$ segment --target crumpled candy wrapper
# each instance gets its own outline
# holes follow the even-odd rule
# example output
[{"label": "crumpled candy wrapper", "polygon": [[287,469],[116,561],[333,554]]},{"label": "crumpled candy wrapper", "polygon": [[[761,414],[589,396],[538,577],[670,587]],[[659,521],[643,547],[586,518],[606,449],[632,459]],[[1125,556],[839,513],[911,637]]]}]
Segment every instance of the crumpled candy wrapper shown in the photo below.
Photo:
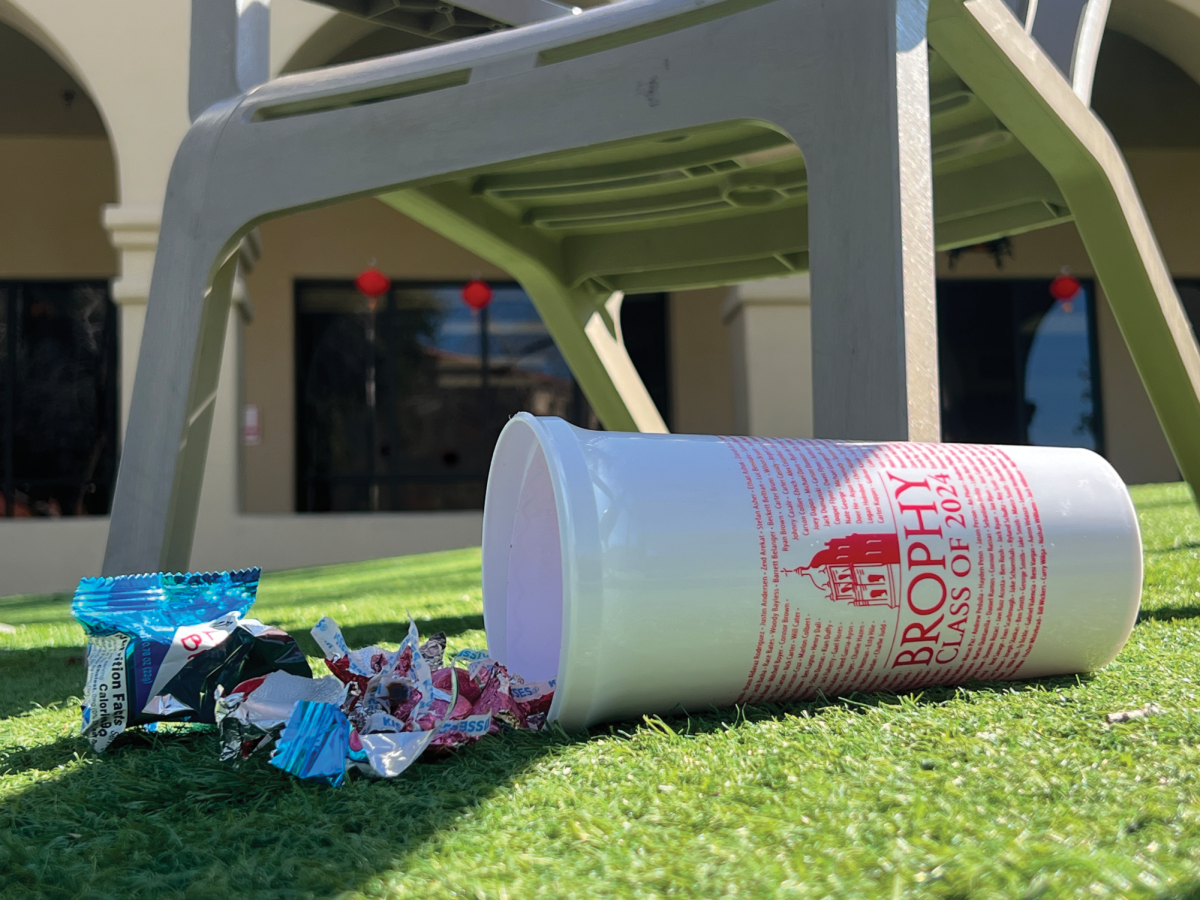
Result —
[{"label": "crumpled candy wrapper", "polygon": [[391,651],[375,646],[350,650],[337,624],[326,616],[311,631],[323,651],[332,676],[307,682],[276,675],[237,686],[219,702],[224,758],[235,759],[275,744],[269,764],[300,777],[340,786],[347,772],[356,771],[370,777],[389,778],[399,775],[428,749],[444,752],[497,732],[502,727],[535,729],[543,728],[554,690],[554,682],[526,683],[481,651],[464,651],[449,665],[445,664],[446,637],[440,632],[421,644],[415,622],[398,649]]},{"label": "crumpled candy wrapper", "polygon": [[306,658],[290,634],[245,616],[255,599],[260,572],[257,568],[231,572],[205,573],[166,573],[81,579],[71,609],[88,637],[82,733],[97,751],[103,751],[123,730],[140,724],[153,728],[158,721],[214,722],[217,696],[234,685],[279,670],[301,682],[312,678]]},{"label": "crumpled candy wrapper", "polygon": [[216,702],[215,717],[219,729],[222,747],[221,758],[228,761],[248,758],[251,753],[268,748],[277,738],[298,702],[312,702],[340,707],[347,693],[346,686],[332,675],[317,679],[297,677],[281,670],[265,676],[248,680],[239,684],[227,693],[222,691]]}]

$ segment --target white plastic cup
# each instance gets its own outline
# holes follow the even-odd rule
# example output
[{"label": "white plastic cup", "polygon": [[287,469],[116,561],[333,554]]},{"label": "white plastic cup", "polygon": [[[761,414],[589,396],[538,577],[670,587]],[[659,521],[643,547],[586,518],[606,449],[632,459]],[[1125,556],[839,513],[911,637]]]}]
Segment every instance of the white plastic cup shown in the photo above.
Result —
[{"label": "white plastic cup", "polygon": [[1136,516],[1125,486],[1104,458],[1083,449],[906,443],[875,444],[806,440],[593,432],[522,412],[508,423],[497,442],[487,487],[483,539],[484,616],[490,654],[527,680],[558,679],[550,717],[570,729],[649,713],[696,712],[727,705],[960,683],[969,679],[1000,680],[1092,671],[1113,660],[1129,636],[1139,607],[1143,555]]}]

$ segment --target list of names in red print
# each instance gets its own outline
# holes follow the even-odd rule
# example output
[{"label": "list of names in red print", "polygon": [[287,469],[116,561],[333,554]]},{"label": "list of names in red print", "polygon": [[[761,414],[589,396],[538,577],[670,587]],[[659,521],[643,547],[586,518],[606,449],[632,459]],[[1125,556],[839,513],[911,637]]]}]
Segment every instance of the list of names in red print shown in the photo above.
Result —
[{"label": "list of names in red print", "polygon": [[1014,677],[1035,643],[1045,606],[1047,557],[1037,505],[1019,468],[1000,449],[970,445],[932,444],[839,445],[813,440],[724,438],[742,472],[758,537],[761,584],[758,640],[739,702],[761,702],[860,691],[915,689],[919,686]]}]

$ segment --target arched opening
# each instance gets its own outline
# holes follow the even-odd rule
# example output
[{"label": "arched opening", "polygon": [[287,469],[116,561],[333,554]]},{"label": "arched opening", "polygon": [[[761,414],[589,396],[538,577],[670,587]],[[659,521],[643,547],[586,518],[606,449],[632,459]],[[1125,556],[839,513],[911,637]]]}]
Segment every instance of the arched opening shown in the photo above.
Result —
[{"label": "arched opening", "polygon": [[116,255],[101,222],[102,208],[118,199],[113,152],[100,112],[84,88],[48,51],[17,29],[0,22],[0,197],[0,392],[0,515],[7,517],[105,515],[108,511],[117,464],[117,312],[110,298],[109,280],[117,273]]},{"label": "arched opening", "polygon": [[1173,62],[1146,44],[1124,33],[1110,30],[1104,37],[1098,60],[1092,100],[1093,107],[1123,149],[1146,148],[1200,149],[1200,85]]}]

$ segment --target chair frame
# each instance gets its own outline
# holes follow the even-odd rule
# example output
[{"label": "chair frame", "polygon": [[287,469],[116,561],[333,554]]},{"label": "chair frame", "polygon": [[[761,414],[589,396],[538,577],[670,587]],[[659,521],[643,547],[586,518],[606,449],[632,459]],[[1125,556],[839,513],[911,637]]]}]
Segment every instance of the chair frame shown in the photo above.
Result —
[{"label": "chair frame", "polygon": [[[270,218],[357,197],[379,198],[508,270],[525,287],[606,428],[666,430],[624,349],[619,330],[620,292],[604,297],[572,285],[557,249],[488,219],[486,209],[440,184],[448,176],[595,145],[734,121],[762,122],[795,140],[809,172],[808,239],[812,286],[814,428],[820,438],[937,441],[939,421],[927,28],[933,22],[944,34],[982,20],[971,11],[1008,17],[1019,52],[1034,51],[1081,109],[1091,114],[999,0],[927,0],[630,0],[577,15],[379,59],[279,78],[205,109],[184,139],[170,174],[103,573],[111,574],[188,568],[214,408],[239,241]],[[1174,322],[1167,330],[1174,359],[1186,358],[1192,401],[1200,384],[1200,355]],[[1168,318],[1173,315],[1158,283],[1150,296]],[[652,98],[637,86],[652,77],[661,87]],[[1200,435],[1199,404],[1186,426]],[[992,42],[987,60],[1010,52]],[[694,263],[703,263],[705,247],[695,247]],[[1184,473],[1200,475],[1200,459]]]}]

